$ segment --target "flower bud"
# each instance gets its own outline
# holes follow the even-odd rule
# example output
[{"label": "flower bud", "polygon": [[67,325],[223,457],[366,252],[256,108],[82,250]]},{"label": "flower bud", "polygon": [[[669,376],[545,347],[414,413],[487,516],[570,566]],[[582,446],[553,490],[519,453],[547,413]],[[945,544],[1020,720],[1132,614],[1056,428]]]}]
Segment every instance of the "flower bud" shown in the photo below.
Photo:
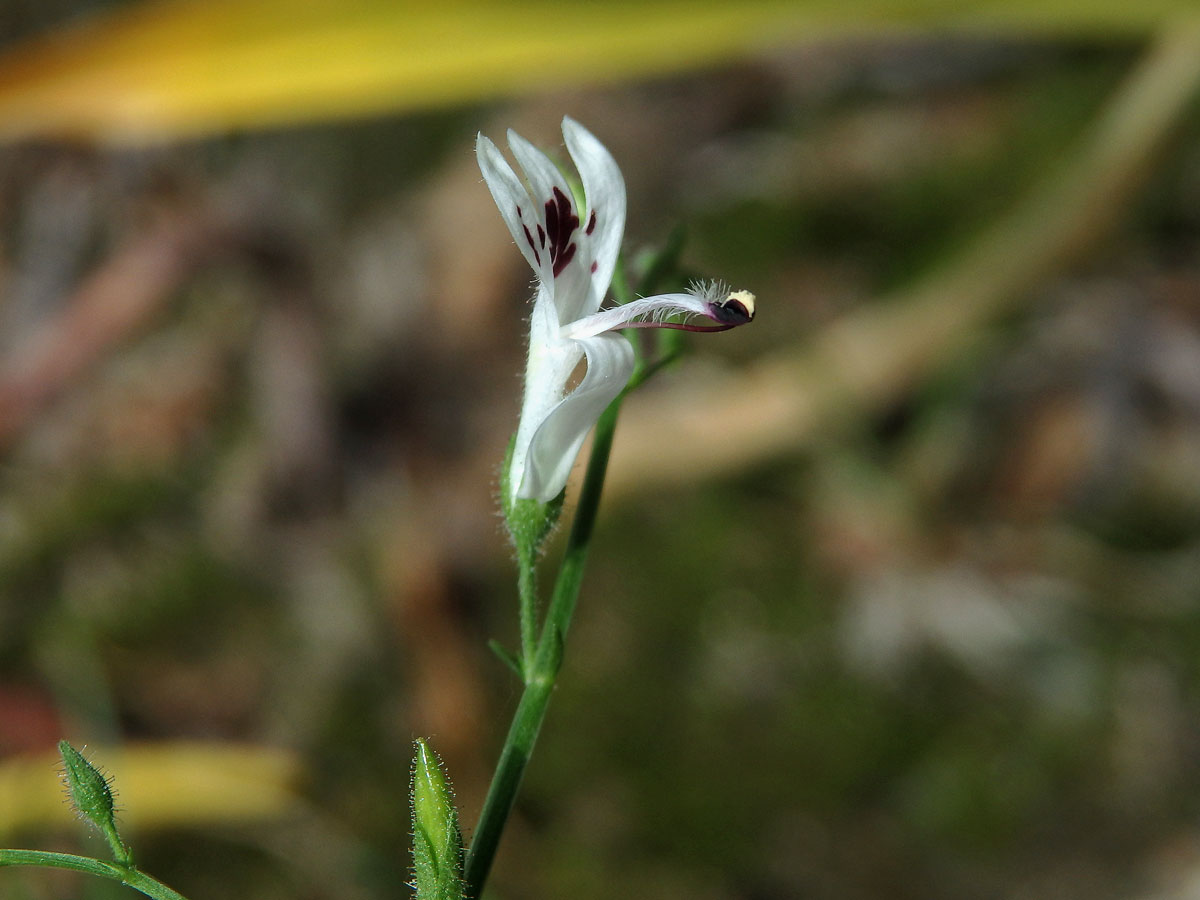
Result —
[{"label": "flower bud", "polygon": [[452,792],[443,774],[441,762],[425,741],[418,739],[412,769],[412,807],[414,882],[417,900],[461,900],[462,843]]},{"label": "flower bud", "polygon": [[131,864],[130,850],[120,841],[115,821],[115,809],[113,793],[109,779],[66,740],[61,740],[58,747],[64,765],[63,778],[70,799],[78,814],[96,827],[109,843],[115,858],[121,863]]}]

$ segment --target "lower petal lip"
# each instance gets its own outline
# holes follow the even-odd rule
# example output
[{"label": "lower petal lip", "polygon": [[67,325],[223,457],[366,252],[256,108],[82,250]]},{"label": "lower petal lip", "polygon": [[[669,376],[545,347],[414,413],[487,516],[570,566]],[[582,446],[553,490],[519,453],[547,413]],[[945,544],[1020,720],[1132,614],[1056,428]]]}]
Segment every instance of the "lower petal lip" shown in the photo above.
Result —
[{"label": "lower petal lip", "polygon": [[547,502],[561,491],[585,437],[603,410],[623,389],[634,369],[633,346],[620,334],[605,334],[582,339],[577,342],[587,356],[587,368],[581,383],[544,416],[531,436],[523,473],[514,472],[513,482],[518,485],[517,496]]}]

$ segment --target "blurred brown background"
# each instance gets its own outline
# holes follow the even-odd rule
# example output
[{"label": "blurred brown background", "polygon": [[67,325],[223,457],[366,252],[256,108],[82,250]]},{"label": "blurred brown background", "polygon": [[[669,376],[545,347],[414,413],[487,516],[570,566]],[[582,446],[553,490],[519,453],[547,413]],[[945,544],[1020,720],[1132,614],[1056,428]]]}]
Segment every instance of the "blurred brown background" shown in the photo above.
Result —
[{"label": "blurred brown background", "polygon": [[[816,36],[700,68],[609,85],[544,83],[538,93],[341,121],[246,129],[138,146],[31,135],[0,148],[0,752],[18,762],[66,737],[96,746],[201,740],[290,750],[299,761],[293,805],[273,816],[135,823],[128,836],[143,867],[193,898],[369,898],[406,896],[410,740],[427,735],[446,759],[470,828],[519,689],[485,642],[516,640],[514,574],[494,510],[495,475],[518,408],[529,278],[473,161],[474,134],[515,130],[554,149],[562,114],[574,115],[611,148],[629,182],[628,250],[659,244],[682,222],[688,267],[756,291],[760,314],[753,327],[690,342],[689,357],[629,400],[564,673],[490,888],[497,898],[1176,900],[1200,896],[1200,709],[1200,36],[1180,26],[1158,33],[920,30]],[[22,898],[125,896],[120,887],[32,871],[4,870],[0,895]],[[3,844],[102,851],[76,827],[25,822],[3,834]],[[78,13],[65,3],[3,9],[10,47]]]}]

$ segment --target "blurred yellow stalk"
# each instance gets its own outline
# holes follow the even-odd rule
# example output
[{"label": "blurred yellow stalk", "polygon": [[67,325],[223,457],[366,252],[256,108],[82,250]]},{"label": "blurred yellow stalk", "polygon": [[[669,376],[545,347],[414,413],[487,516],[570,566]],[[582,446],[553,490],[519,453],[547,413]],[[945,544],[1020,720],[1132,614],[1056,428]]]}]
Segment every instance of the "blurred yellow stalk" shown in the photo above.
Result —
[{"label": "blurred yellow stalk", "polygon": [[460,102],[583,81],[613,79],[693,66],[775,43],[798,26],[795,1],[751,0],[742,6],[679,2],[608,3],[516,2],[373,0],[176,0],[145,4],[59,32],[16,49],[0,60],[0,137],[65,134],[116,141],[172,138],[227,129],[336,118]]},{"label": "blurred yellow stalk", "polygon": [[951,3],[941,0],[747,0],[738,3],[697,0],[516,0],[510,3],[469,0],[162,0],[137,4],[63,28],[0,54],[0,141],[35,136],[70,136],[117,142],[168,140],[232,129],[350,117],[484,99],[573,84],[612,81],[717,63],[807,36],[877,31],[897,27],[1013,28],[1064,31],[1145,31],[1173,12],[1186,12],[1193,0],[1019,0]]},{"label": "blurred yellow stalk", "polygon": [[[179,824],[240,823],[281,817],[296,807],[297,798],[293,788],[301,768],[295,756],[282,750],[246,745],[176,742],[115,748],[85,748],[85,756],[113,779],[120,826],[137,828]],[[0,843],[19,830],[71,825],[75,820],[60,779],[62,763],[55,751],[44,755],[13,758],[0,762]]]}]

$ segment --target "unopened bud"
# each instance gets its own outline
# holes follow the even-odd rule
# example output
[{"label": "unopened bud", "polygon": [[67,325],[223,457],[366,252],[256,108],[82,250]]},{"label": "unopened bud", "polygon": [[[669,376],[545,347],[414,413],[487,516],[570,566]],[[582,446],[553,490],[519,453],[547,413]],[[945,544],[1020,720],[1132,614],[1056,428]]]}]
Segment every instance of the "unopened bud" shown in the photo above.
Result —
[{"label": "unopened bud", "polygon": [[64,765],[63,777],[70,799],[78,814],[97,828],[108,842],[117,861],[127,865],[132,862],[130,851],[120,840],[115,821],[115,808],[113,792],[109,779],[66,740],[61,740],[58,747]]},{"label": "unopened bud", "polygon": [[461,876],[463,859],[462,839],[452,792],[442,771],[441,762],[425,741],[418,739],[412,769],[412,805],[414,885],[417,900],[462,900]]}]

